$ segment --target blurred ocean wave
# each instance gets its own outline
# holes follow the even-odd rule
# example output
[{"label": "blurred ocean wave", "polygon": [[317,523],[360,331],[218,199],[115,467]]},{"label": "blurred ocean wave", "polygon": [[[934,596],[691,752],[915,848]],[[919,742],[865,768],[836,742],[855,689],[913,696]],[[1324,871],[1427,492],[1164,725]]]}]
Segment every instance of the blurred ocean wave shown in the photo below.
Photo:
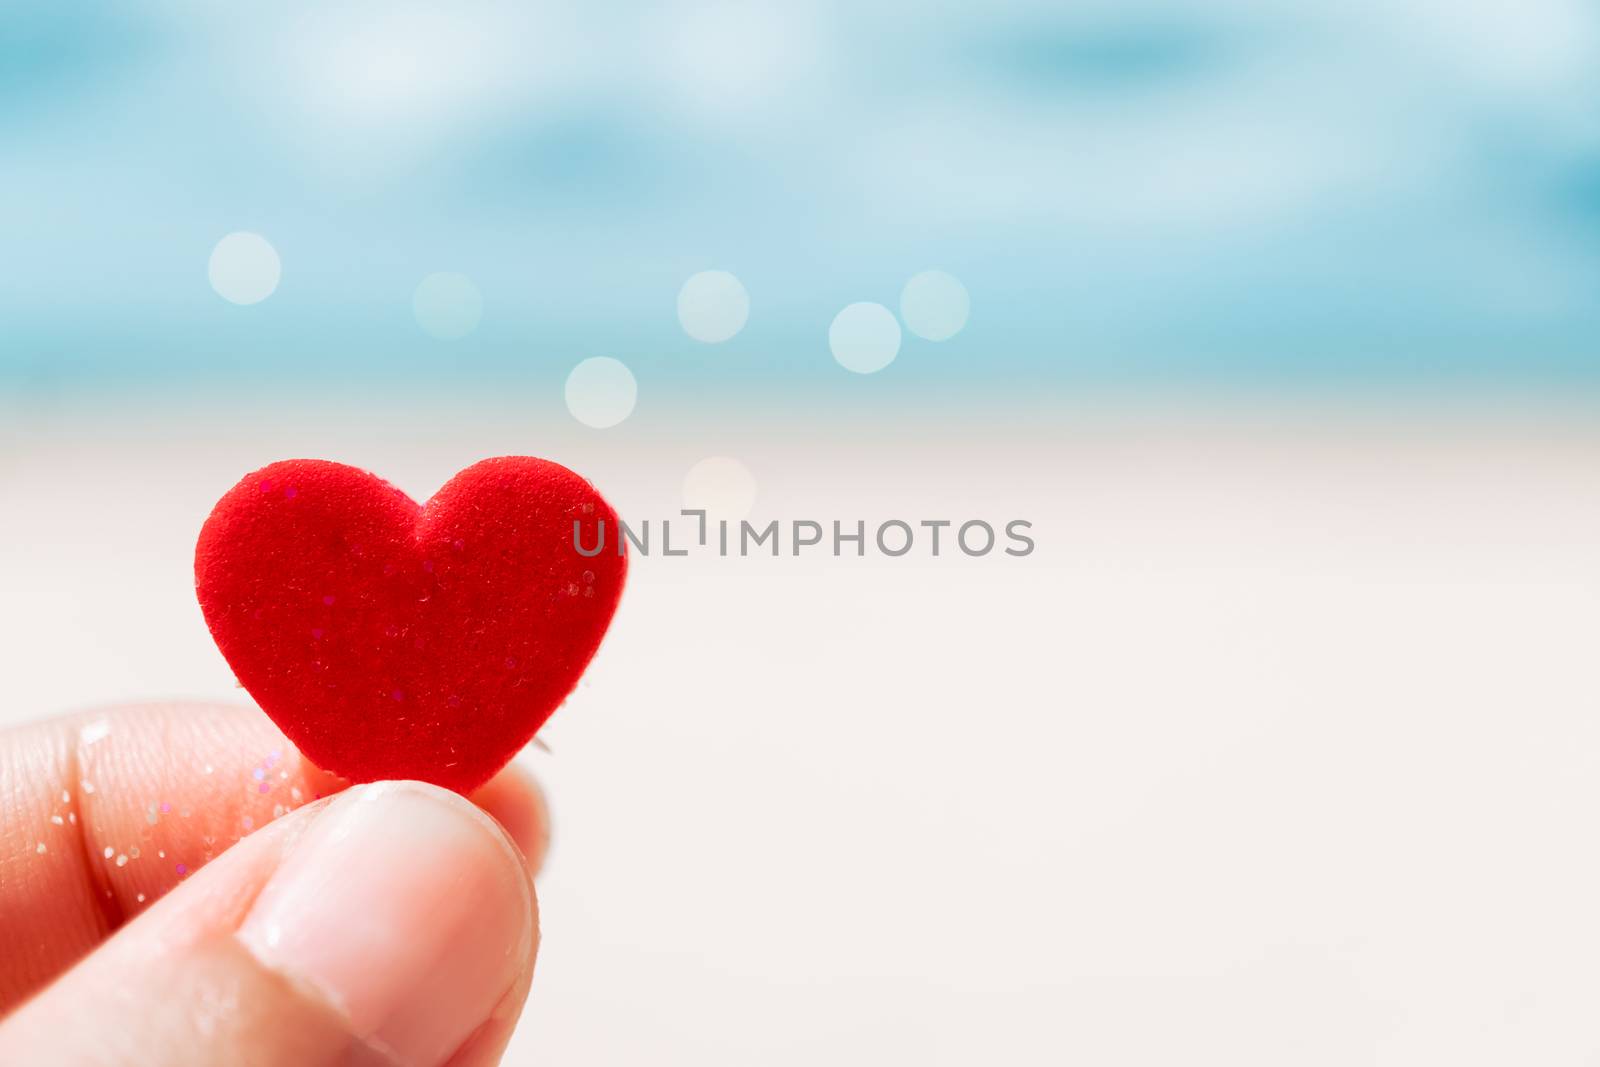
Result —
[{"label": "blurred ocean wave", "polygon": [[[926,388],[1041,388],[1089,378],[1140,381],[1591,381],[1600,371],[1600,9],[1575,0],[1368,3],[1047,3],[305,4],[253,9],[174,1],[135,11],[107,4],[13,3],[0,44],[0,190],[6,205],[0,276],[0,387],[361,378],[380,368],[398,380],[492,381],[557,374],[588,355],[618,356],[666,388],[825,384],[840,372],[827,353],[828,322],[846,304],[893,303],[908,277],[932,267],[957,275],[972,295],[971,325],[950,342],[905,351],[893,373]],[[678,329],[673,302],[685,278],[707,268],[733,271],[750,292],[749,328],[709,350]],[[226,233],[260,232],[282,256],[282,285],[259,305],[229,305],[206,284],[207,256]],[[439,271],[465,274],[483,294],[482,325],[458,341],[429,336],[410,315],[415,286]]]}]

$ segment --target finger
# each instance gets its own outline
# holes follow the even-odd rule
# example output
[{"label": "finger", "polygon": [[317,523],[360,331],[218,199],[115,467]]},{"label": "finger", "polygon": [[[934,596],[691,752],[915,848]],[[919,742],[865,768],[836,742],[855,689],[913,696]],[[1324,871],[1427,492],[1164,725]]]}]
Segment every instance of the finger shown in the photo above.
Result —
[{"label": "finger", "polygon": [[296,812],[248,838],[177,889],[0,1025],[0,1063],[199,1064],[309,1065],[375,1062],[420,1067],[493,1061],[522,1010],[537,946],[537,916],[530,877],[518,851],[498,824],[455,794],[417,782],[386,782],[360,786]]},{"label": "finger", "polygon": [[473,801],[485,810],[494,815],[523,853],[531,871],[536,874],[540,871],[549,848],[551,826],[548,805],[543,792],[531,774],[515,764],[511,764],[472,795]]},{"label": "finger", "polygon": [[[112,932],[240,838],[301,805],[344,788],[344,781],[310,766],[262,713],[253,708],[192,704],[162,704],[100,711],[0,733],[0,1014],[72,964]],[[484,806],[511,827],[520,847],[530,855],[542,855],[547,835],[537,790],[523,771],[484,788]]]}]

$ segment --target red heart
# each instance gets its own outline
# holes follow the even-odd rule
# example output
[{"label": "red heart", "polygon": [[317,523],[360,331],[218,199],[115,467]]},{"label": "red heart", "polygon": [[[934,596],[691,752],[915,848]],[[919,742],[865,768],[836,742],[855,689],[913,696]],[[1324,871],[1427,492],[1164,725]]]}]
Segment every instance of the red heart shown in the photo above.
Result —
[{"label": "red heart", "polygon": [[[587,481],[560,465],[535,458],[505,457],[482,461],[457,474],[424,507],[369,472],[320,460],[285,460],[248,475],[219,501],[200,533],[195,564],[197,596],[213,637],[243,686],[313,763],[354,782],[398,777],[427,780],[465,793],[486,781],[524,746],[575,686],[603,637],[620,597],[628,561],[620,552],[616,514]],[[578,553],[573,522],[581,523],[583,547],[592,549],[604,521],[605,550],[589,558]]]}]

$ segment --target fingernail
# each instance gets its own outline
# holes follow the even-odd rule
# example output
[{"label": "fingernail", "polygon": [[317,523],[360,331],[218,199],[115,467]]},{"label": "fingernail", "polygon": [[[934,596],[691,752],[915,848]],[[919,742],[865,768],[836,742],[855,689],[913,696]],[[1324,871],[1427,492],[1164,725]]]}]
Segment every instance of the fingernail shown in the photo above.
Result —
[{"label": "fingernail", "polygon": [[353,1033],[402,1064],[429,1067],[443,1063],[493,1012],[528,964],[536,932],[532,896],[518,853],[490,818],[457,795],[419,783],[389,782],[354,787],[339,797],[300,838],[250,910],[236,935],[267,967],[314,987],[347,1017]]}]

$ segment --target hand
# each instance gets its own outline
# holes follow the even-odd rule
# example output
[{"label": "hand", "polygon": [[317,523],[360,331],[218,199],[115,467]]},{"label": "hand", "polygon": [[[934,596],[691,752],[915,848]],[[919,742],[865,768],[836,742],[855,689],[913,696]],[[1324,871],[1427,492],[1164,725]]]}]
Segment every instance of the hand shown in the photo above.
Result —
[{"label": "hand", "polygon": [[526,998],[539,938],[532,878],[548,838],[545,809],[534,784],[514,768],[500,774],[469,801],[420,782],[385,782],[348,788],[314,768],[255,710],[198,705],[164,705],[98,712],[0,733],[0,1064],[293,1065],[364,1063],[472,1067],[497,1063]]}]

